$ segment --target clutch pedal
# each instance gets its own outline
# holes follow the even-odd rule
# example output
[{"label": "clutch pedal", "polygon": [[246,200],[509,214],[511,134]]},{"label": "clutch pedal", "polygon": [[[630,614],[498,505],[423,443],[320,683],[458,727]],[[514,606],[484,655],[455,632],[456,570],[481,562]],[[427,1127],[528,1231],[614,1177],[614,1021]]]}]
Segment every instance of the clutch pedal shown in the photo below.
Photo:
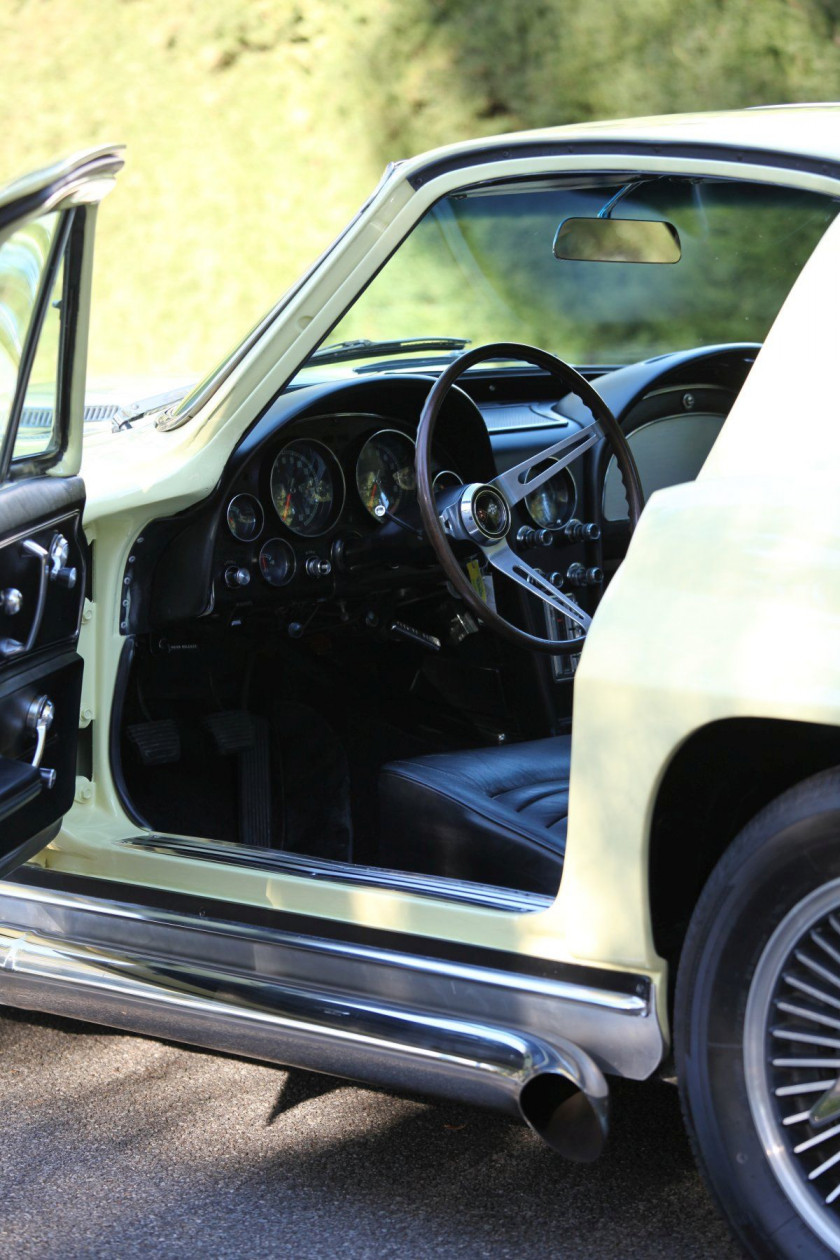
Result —
[{"label": "clutch pedal", "polygon": [[181,742],[180,735],[176,722],[171,719],[158,720],[132,724],[127,727],[126,735],[144,767],[155,767],[179,761],[181,756]]}]

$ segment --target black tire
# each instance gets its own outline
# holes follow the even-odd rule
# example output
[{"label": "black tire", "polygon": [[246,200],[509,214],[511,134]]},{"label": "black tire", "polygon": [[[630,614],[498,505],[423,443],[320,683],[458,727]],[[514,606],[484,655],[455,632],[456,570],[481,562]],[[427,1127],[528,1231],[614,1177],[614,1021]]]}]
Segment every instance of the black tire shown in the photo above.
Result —
[{"label": "black tire", "polygon": [[[676,1063],[685,1118],[699,1163],[720,1206],[751,1256],[763,1258],[819,1258],[840,1255],[840,1113],[818,1128],[807,1117],[812,1105],[826,1092],[819,1085],[840,1075],[840,769],[833,769],[813,777],[780,796],[747,825],[721,859],[698,901],[685,942],[677,980],[674,1025]],[[837,1061],[837,1067],[780,1066],[810,1058]],[[830,981],[813,969],[814,962],[837,979]],[[829,1045],[805,1039],[815,1036],[828,1038]],[[810,996],[808,988],[824,994],[827,1001]],[[838,1186],[836,1202],[823,1202]],[[815,1137],[815,1145],[796,1150]]]}]

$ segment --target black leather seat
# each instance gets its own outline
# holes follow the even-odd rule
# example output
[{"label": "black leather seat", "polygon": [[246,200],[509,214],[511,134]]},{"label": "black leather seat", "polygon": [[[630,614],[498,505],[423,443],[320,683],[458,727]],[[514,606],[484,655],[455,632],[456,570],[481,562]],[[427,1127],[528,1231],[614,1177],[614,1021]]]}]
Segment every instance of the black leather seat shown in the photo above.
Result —
[{"label": "black leather seat", "polygon": [[434,755],[387,764],[381,771],[379,784],[381,821],[380,854],[382,865],[395,869],[443,876],[553,895],[559,887],[566,837],[571,737],[558,737],[514,745]]}]

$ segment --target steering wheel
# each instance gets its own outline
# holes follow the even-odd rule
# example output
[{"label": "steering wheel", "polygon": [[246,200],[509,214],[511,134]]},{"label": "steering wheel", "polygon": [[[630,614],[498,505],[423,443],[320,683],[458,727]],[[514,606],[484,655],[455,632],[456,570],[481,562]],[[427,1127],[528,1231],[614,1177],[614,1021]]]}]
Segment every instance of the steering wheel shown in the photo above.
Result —
[{"label": "steering wheel", "polygon": [[[553,654],[569,654],[581,651],[591,619],[577,604],[519,556],[509,540],[515,506],[596,443],[603,433],[614,455],[628,496],[630,532],[637,524],[644,502],[639,472],[626,438],[609,408],[597,392],[575,369],[549,352],[517,343],[492,343],[463,353],[444,371],[432,388],[423,407],[417,433],[416,468],[419,507],[426,534],[452,587],[484,624],[511,642],[532,650]],[[472,483],[436,497],[433,489],[432,450],[435,427],[447,394],[464,371],[482,361],[500,359],[524,361],[547,371],[583,402],[593,416],[593,423],[566,436],[486,483]],[[510,623],[483,599],[464,572],[452,549],[452,543],[471,543],[493,570],[508,577],[580,628],[579,635],[556,640],[536,636]],[[548,466],[530,476],[531,470],[548,461]]]}]

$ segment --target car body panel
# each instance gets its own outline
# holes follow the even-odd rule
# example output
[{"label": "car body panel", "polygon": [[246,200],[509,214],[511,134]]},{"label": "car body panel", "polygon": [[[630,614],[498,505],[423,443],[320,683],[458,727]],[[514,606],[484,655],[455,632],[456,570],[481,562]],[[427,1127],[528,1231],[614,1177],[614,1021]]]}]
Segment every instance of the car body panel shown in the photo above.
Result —
[{"label": "car body panel", "polygon": [[[840,272],[840,221],[834,221],[796,281],[697,481],[658,492],[647,505],[627,555],[599,607],[577,674],[568,854],[558,906],[582,957],[642,957],[653,947],[648,913],[648,839],[657,790],[673,755],[691,734],[714,721],[737,717],[761,717],[840,725],[840,668],[836,648],[840,614],[837,592],[840,561],[840,504],[833,488],[840,447],[837,424],[828,405],[836,357],[837,277]],[[614,869],[637,883],[613,898],[605,898],[604,869]]]},{"label": "car body panel", "polygon": [[[205,498],[217,483],[233,447],[436,198],[456,188],[486,180],[610,170],[628,174],[667,172],[758,180],[840,195],[839,108],[809,111],[806,129],[799,110],[699,116],[558,129],[456,146],[401,164],[389,175],[347,233],[295,293],[237,367],[190,421],[165,433],[145,423],[118,435],[90,434],[85,446],[86,531],[96,547],[96,586],[82,626],[84,664],[83,723],[92,726],[92,778],[78,780],[76,803],[56,841],[37,860],[48,870],[182,892],[350,924],[354,923],[569,963],[595,962],[612,971],[643,972],[655,985],[662,1027],[666,1026],[665,964],[654,948],[648,909],[647,843],[656,791],[672,755],[693,730],[721,716],[771,714],[838,722],[818,657],[798,662],[796,698],[789,674],[771,670],[766,646],[795,593],[821,635],[833,616],[796,588],[795,564],[786,570],[788,587],[778,581],[773,556],[760,554],[769,529],[791,523],[769,492],[769,479],[749,485],[738,480],[743,453],[733,437],[731,463],[716,452],[699,481],[654,496],[625,562],[603,602],[583,656],[577,683],[572,798],[567,864],[559,896],[549,907],[520,913],[391,888],[348,884],[245,866],[231,868],[170,845],[147,849],[133,843],[139,828],[127,817],[110,770],[110,718],[125,641],[119,621],[125,569],[151,518],[174,514]],[[763,428],[767,404],[760,354],[756,377],[741,394],[733,431],[756,436]],[[719,652],[739,632],[755,669],[743,677],[720,677]],[[804,537],[831,569],[834,515],[827,505]],[[807,305],[819,289],[818,265],[806,267],[790,301]],[[683,547],[709,577],[708,590],[684,579]],[[837,275],[837,224],[817,254]],[[802,336],[788,333],[783,312],[773,333],[775,357],[786,357],[785,338]],[[742,584],[761,572],[774,578],[748,601]],[[816,424],[828,428],[831,418],[817,408]],[[823,703],[808,702],[818,680]]]}]

